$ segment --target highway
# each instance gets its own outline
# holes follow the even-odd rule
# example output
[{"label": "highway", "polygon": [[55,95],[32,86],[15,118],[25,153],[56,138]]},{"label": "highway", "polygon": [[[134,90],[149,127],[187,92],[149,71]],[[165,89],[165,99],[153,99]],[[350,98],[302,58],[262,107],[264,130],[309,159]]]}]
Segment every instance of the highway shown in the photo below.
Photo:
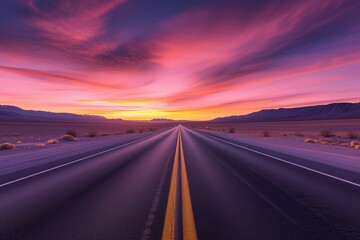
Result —
[{"label": "highway", "polygon": [[0,180],[0,239],[48,239],[190,239],[261,239],[360,239],[360,176],[356,173],[312,162],[311,159],[303,159],[235,141],[215,133],[191,129],[180,125],[167,131],[116,146],[112,146],[102,151],[77,158],[64,159],[54,165],[30,169]]}]

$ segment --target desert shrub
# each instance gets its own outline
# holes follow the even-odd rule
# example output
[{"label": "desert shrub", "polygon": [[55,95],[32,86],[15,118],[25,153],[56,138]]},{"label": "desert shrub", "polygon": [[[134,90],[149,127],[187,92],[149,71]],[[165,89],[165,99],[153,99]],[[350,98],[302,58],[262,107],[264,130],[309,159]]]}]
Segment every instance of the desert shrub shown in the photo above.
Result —
[{"label": "desert shrub", "polygon": [[59,140],[55,139],[49,139],[47,142],[47,144],[58,144],[59,142]]},{"label": "desert shrub", "polygon": [[355,141],[351,141],[350,145],[351,147],[355,147],[359,145],[360,145],[360,142]]},{"label": "desert shrub", "polygon": [[348,138],[351,139],[357,139],[358,138],[358,134],[354,132],[349,132],[348,134]]},{"label": "desert shrub", "polygon": [[334,136],[331,131],[325,130],[321,131],[320,130],[320,134],[323,138],[324,137],[328,138]]},{"label": "desert shrub", "polygon": [[22,144],[22,140],[21,142],[20,140],[15,143],[17,144]]},{"label": "desert shrub", "polygon": [[111,134],[109,133],[105,133],[100,136],[109,136]]},{"label": "desert shrub", "polygon": [[310,143],[315,143],[315,140],[308,138],[303,140],[305,141],[303,142]]},{"label": "desert shrub", "polygon": [[144,131],[145,130],[141,129],[140,128],[139,133],[143,133]]},{"label": "desert shrub", "polygon": [[157,129],[158,128],[149,128],[149,131],[155,132]]},{"label": "desert shrub", "polygon": [[268,131],[263,131],[262,134],[264,137],[270,137],[271,133]]},{"label": "desert shrub", "polygon": [[74,137],[76,137],[78,134],[76,130],[68,130],[66,133],[66,135],[70,135]]},{"label": "desert shrub", "polygon": [[45,143],[39,143],[35,145],[38,147],[45,147],[46,146]]},{"label": "desert shrub", "polygon": [[10,150],[15,148],[15,145],[7,142],[5,143],[0,144],[0,150]]},{"label": "desert shrub", "polygon": [[134,133],[137,132],[133,129],[129,129],[125,132],[128,133]]},{"label": "desert shrub", "polygon": [[360,149],[360,145],[357,145],[353,148],[357,149]]},{"label": "desert shrub", "polygon": [[96,137],[97,135],[97,133],[93,131],[91,132],[90,132],[88,136],[91,137]]},{"label": "desert shrub", "polygon": [[66,141],[76,141],[77,140],[74,136],[66,134],[62,136],[61,135],[60,139]]},{"label": "desert shrub", "polygon": [[235,128],[229,128],[228,131],[230,133],[235,133]]}]

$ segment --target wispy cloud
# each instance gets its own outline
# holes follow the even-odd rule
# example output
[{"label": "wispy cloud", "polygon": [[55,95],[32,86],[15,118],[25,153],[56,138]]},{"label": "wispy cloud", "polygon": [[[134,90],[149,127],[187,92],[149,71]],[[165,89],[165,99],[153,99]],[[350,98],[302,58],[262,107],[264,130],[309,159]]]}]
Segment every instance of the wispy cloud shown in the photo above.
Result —
[{"label": "wispy cloud", "polygon": [[[154,1],[98,0],[82,1],[60,0],[3,0],[0,4],[0,80],[7,83],[14,82],[22,89],[8,85],[0,90],[0,101],[31,108],[46,100],[46,110],[58,109],[84,113],[92,109],[103,115],[127,117],[146,118],[156,115],[179,118],[207,118],[221,115],[243,113],[267,107],[304,105],[317,102],[325,103],[340,99],[359,100],[358,74],[360,54],[360,17],[358,13],[360,2],[355,0],[306,1],[260,0],[185,1],[173,2],[158,0]],[[39,98],[26,102],[18,100],[29,92],[37,94]],[[60,91],[67,94],[50,99],[51,91]]]}]

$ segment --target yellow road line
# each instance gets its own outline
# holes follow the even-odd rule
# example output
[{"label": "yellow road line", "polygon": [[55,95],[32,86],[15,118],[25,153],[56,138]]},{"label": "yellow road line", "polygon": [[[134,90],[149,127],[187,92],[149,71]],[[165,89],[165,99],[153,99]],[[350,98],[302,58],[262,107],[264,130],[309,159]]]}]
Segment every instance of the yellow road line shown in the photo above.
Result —
[{"label": "yellow road line", "polygon": [[192,207],[190,194],[188,180],[186,170],[184,154],[183,150],[181,132],[180,135],[180,152],[181,166],[181,170],[182,202],[182,207],[183,229],[183,239],[186,240],[195,240],[197,239],[197,235],[196,231],[195,224]]},{"label": "yellow road line", "polygon": [[162,240],[173,240],[175,237],[175,227],[176,205],[177,179],[178,168],[179,162],[179,150],[180,152],[181,176],[182,214],[183,240],[197,240],[197,236],[194,219],[189,188],[184,155],[181,133],[179,129],[175,154],[169,193],[166,211],[165,220],[162,236]]},{"label": "yellow road line", "polygon": [[176,144],[176,148],[173,167],[169,193],[166,211],[165,220],[162,236],[162,240],[173,240],[174,238],[175,220],[176,198],[176,191],[178,167],[179,149],[180,135],[178,134],[177,142]]}]

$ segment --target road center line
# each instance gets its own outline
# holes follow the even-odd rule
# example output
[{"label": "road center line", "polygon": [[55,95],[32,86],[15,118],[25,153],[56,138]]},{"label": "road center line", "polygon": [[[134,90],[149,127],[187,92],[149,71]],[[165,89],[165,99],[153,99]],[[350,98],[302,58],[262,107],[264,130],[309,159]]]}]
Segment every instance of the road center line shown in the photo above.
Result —
[{"label": "road center line", "polygon": [[164,229],[163,228],[162,240],[173,240],[175,237],[175,231],[176,205],[180,204],[176,202],[177,183],[179,162],[180,160],[181,183],[182,223],[182,231],[184,240],[197,240],[197,236],[193,213],[193,212],[186,169],[183,147],[180,127],[179,129],[175,154],[174,163],[171,180],[168,200],[165,218]]},{"label": "road center line", "polygon": [[90,158],[118,149],[147,139],[154,136],[155,135],[151,135],[125,144],[109,149],[90,155],[73,161],[63,164],[44,170],[27,176],[20,178],[1,184],[0,183],[0,188],[19,182],[36,176],[55,170],[72,164],[83,161]]},{"label": "road center line", "polygon": [[174,163],[173,167],[171,180],[169,193],[166,211],[165,220],[162,236],[162,240],[174,240],[175,236],[175,223],[176,201],[176,196],[177,182],[176,182],[178,170],[179,147],[180,136],[178,132],[178,134],[174,159]]},{"label": "road center line", "polygon": [[192,206],[191,201],[190,193],[186,168],[183,147],[182,142],[181,131],[179,135],[180,137],[180,148],[181,170],[181,175],[182,197],[182,206],[183,228],[183,239],[186,240],[196,240],[197,236]]},{"label": "road center line", "polygon": [[360,184],[354,182],[338,177],[320,171],[294,163],[277,157],[258,151],[250,148],[246,147],[227,141],[220,138],[215,137],[211,135],[201,132],[201,134],[219,141],[247,150],[264,156],[283,162],[300,168],[319,174],[336,180],[352,185],[358,187],[360,187]]}]

